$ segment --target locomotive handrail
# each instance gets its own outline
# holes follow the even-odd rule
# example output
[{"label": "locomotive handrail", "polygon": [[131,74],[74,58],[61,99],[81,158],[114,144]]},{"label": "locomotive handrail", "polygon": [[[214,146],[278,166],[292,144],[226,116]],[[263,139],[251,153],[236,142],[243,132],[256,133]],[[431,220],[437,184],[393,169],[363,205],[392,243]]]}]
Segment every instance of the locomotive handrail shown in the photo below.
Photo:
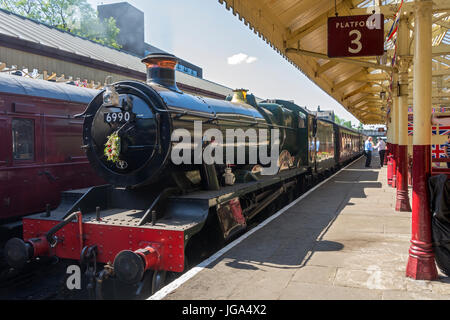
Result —
[{"label": "locomotive handrail", "polygon": [[68,216],[64,218],[61,222],[53,227],[47,232],[46,237],[48,243],[52,246],[56,245],[57,240],[54,236],[55,233],[61,229],[66,225],[72,221],[77,218],[79,211],[72,213]]},{"label": "locomotive handrail", "polygon": [[[216,116],[214,117],[206,116],[198,113],[186,111],[176,110],[167,110],[164,112],[171,113],[179,113],[178,119],[186,115],[196,116],[201,118],[205,118],[211,121],[217,120],[233,122],[238,123],[243,123],[252,125],[256,125],[260,124],[260,122],[256,121],[255,122],[243,120],[224,118]],[[261,124],[270,126],[276,128],[290,129],[293,130],[294,128],[286,126],[281,126],[276,124],[270,123],[262,123]]]},{"label": "locomotive handrail", "polygon": [[[154,105],[142,91],[134,87],[127,85],[121,84],[117,86],[119,86],[139,93],[138,97],[139,96],[146,101],[148,105],[153,106],[154,110],[160,113],[168,113],[166,114],[176,113],[180,114],[179,118],[185,115],[197,116],[202,118],[206,118],[211,121],[216,120],[228,121],[238,123],[244,123],[248,124],[255,125],[259,124],[258,120],[253,122],[251,121],[232,119],[223,118],[215,116],[214,117],[208,116],[190,111],[185,110],[167,109],[160,109]],[[290,127],[277,125],[275,124],[269,124],[269,125],[277,128],[294,129]],[[169,109],[174,107],[168,106]]]},{"label": "locomotive handrail", "polygon": [[[167,197],[168,193],[180,191],[179,190],[178,188],[172,188],[174,187],[170,188],[167,188],[162,191],[155,199],[146,211],[142,218],[141,219],[138,223],[138,226],[141,226],[147,223],[150,215],[151,215],[156,206],[162,198]],[[156,218],[152,217],[152,222],[153,224],[155,219]]]},{"label": "locomotive handrail", "polygon": [[[208,121],[220,120],[221,121],[227,121],[237,123],[243,123],[253,125],[257,125],[260,123],[257,121],[250,121],[234,119],[225,118],[216,116],[213,117],[204,115],[203,114],[185,110],[178,110],[174,109],[170,105],[167,107],[172,109],[161,109],[155,106],[147,97],[142,91],[133,87],[128,85],[121,84],[117,85],[126,89],[133,90],[138,93],[140,97],[146,101],[148,105],[150,105],[156,111],[160,113],[164,113],[171,114],[176,113],[178,114],[177,119],[178,119],[186,115],[199,117],[208,119]],[[86,115],[87,109],[83,113],[74,115],[73,118],[82,118],[91,117],[94,115]],[[267,124],[273,128],[294,129],[287,126],[281,126],[273,123]]]}]

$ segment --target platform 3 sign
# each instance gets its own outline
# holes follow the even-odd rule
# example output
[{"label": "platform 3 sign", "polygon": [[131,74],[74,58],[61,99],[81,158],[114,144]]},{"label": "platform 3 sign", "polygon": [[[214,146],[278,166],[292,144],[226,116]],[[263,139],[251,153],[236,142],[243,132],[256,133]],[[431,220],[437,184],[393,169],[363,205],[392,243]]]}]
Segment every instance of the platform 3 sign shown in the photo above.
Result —
[{"label": "platform 3 sign", "polygon": [[374,56],[383,55],[384,51],[384,14],[374,14],[370,15],[358,15],[354,16],[328,17],[328,57],[345,57],[368,56]]}]

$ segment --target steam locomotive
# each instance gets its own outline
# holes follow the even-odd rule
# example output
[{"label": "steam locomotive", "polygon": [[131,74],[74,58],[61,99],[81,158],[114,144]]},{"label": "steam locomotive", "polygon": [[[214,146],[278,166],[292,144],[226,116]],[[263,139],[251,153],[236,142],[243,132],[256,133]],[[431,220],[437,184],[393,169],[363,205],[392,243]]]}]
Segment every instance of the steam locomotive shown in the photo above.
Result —
[{"label": "steam locomotive", "polygon": [[[98,297],[102,297],[105,280],[116,282],[132,288],[140,288],[143,282],[150,282],[150,291],[154,292],[162,286],[168,273],[181,273],[186,269],[188,251],[202,251],[213,243],[227,241],[246,229],[248,224],[255,216],[279,203],[288,203],[322,177],[362,154],[364,137],[358,132],[315,117],[306,110],[290,101],[282,100],[268,100],[257,102],[255,97],[242,89],[237,90],[224,101],[182,93],[176,86],[175,77],[176,56],[152,54],[141,60],[147,65],[147,82],[123,81],[111,85],[94,97],[84,112],[75,117],[84,119],[82,146],[92,167],[108,184],[81,190],[63,192],[60,206],[55,210],[25,217],[23,221],[23,239],[13,238],[5,246],[6,258],[12,268],[21,268],[36,257],[49,256],[79,261],[90,279],[90,288],[95,288]],[[231,132],[235,133],[233,140],[222,143],[218,138]],[[215,161],[210,164],[201,154],[209,150]],[[192,161],[179,162],[174,160],[175,155]],[[275,168],[274,174],[264,174],[272,164]],[[221,161],[219,156],[227,152],[227,159]],[[267,157],[277,160],[269,164]],[[254,152],[265,148],[266,153]],[[176,132],[189,136],[189,140]]]}]

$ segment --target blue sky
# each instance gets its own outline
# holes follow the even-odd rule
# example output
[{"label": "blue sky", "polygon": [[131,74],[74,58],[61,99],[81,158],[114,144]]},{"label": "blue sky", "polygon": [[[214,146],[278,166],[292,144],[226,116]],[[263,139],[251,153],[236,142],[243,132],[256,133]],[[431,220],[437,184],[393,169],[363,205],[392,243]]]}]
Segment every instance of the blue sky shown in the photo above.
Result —
[{"label": "blue sky", "polygon": [[[246,88],[260,98],[278,98],[288,100],[294,100],[299,106],[306,106],[311,110],[316,110],[318,105],[324,110],[334,110],[336,115],[347,120],[351,120],[355,126],[360,122],[332,98],[317,86],[255,34],[241,21],[216,0],[129,0],[128,2],[145,13],[145,41],[203,68],[203,78],[210,80],[232,88]],[[95,9],[98,4],[118,3],[123,1],[111,0],[102,1],[92,0],[87,0]]]}]

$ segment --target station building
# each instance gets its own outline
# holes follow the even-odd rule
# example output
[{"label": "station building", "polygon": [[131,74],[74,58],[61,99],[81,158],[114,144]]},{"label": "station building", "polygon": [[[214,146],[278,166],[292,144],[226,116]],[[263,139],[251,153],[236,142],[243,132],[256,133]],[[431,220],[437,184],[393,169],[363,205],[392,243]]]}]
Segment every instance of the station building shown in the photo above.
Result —
[{"label": "station building", "polygon": [[[100,19],[106,19],[112,17],[115,19],[117,27],[121,30],[118,35],[118,43],[122,46],[122,50],[143,58],[144,57],[151,53],[169,53],[165,51],[145,42],[145,27],[144,22],[145,18],[144,13],[127,2],[121,2],[119,3],[100,5],[97,7],[98,13]],[[202,79],[202,68],[180,58],[177,66],[177,70]]]},{"label": "station building", "polygon": [[[134,42],[130,43],[124,42],[124,49],[119,50],[58,29],[28,18],[0,9],[0,20],[2,24],[0,31],[0,72],[6,72],[49,81],[76,83],[91,88],[99,89],[104,86],[107,77],[111,77],[112,82],[128,79],[145,81],[146,77],[145,65],[140,61],[146,52],[165,52],[142,41],[142,47]],[[203,79],[201,68],[181,59],[176,72],[177,85],[182,90],[194,94],[223,99],[232,93],[232,89],[209,80]],[[144,51],[139,54],[132,52],[133,48],[141,47]],[[133,7],[128,7],[132,10],[138,10]]]}]

